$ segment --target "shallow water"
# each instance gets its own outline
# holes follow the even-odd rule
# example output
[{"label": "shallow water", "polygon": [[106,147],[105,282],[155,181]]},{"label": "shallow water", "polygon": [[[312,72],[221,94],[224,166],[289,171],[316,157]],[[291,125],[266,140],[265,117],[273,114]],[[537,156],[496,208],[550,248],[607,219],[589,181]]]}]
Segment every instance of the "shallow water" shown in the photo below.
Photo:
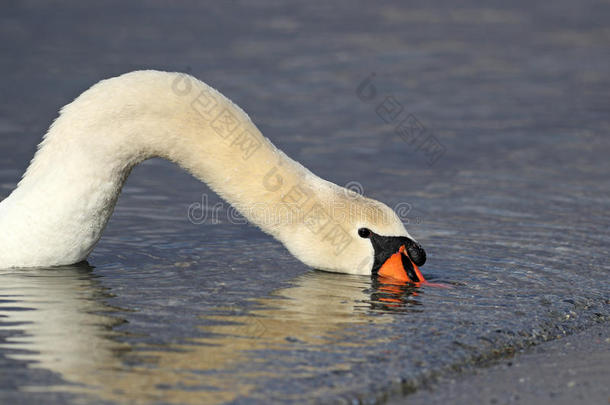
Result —
[{"label": "shallow water", "polygon": [[[393,390],[410,390],[427,377],[510,352],[521,346],[560,336],[608,318],[609,310],[608,266],[610,216],[608,67],[610,60],[607,37],[610,6],[603,2],[539,4],[528,10],[518,3],[459,8],[384,3],[376,6],[338,3],[335,10],[304,4],[287,8],[268,2],[224,8],[183,5],[168,14],[162,3],[150,2],[148,7],[115,5],[111,14],[95,5],[52,12],[41,5],[5,6],[0,16],[3,50],[8,57],[2,67],[0,114],[0,199],[13,188],[56,110],[98,79],[141,67],[186,70],[215,86],[243,107],[266,135],[289,154],[326,179],[364,189],[365,194],[402,210],[410,231],[426,248],[429,260],[421,270],[431,281],[447,283],[452,288],[400,288],[376,283],[365,277],[330,274],[308,269],[255,227],[230,223],[228,208],[214,194],[171,164],[157,160],[147,161],[131,175],[106,233],[87,264],[54,269],[0,271],[0,403],[154,402],[165,403],[374,400]],[[427,153],[394,134],[395,122],[385,122],[375,112],[385,96],[392,96],[444,147],[442,156]],[[205,221],[189,221],[188,210],[205,200],[209,215]],[[373,72],[377,98],[371,100],[356,89]]]}]

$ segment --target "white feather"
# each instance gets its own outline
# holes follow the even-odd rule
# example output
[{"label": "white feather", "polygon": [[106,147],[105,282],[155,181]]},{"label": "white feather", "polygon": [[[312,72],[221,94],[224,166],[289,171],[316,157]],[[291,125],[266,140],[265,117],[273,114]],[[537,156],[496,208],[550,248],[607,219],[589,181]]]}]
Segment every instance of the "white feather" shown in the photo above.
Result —
[{"label": "white feather", "polygon": [[[401,221],[390,208],[381,203],[352,193],[318,177],[276,148],[253,124],[247,114],[220,93],[198,80],[185,74],[154,71],[137,71],[99,82],[62,109],[60,115],[51,126],[18,187],[0,205],[0,268],[68,265],[84,260],[98,241],[112,213],[123,184],[134,166],[147,158],[160,157],[173,161],[208,185],[252,222],[279,240],[299,259],[310,266],[331,271],[370,275],[374,254],[370,241],[358,237],[357,228],[367,227],[382,235],[409,236]],[[322,222],[312,223],[311,212],[321,213]],[[232,121],[221,125],[228,116]]]}]

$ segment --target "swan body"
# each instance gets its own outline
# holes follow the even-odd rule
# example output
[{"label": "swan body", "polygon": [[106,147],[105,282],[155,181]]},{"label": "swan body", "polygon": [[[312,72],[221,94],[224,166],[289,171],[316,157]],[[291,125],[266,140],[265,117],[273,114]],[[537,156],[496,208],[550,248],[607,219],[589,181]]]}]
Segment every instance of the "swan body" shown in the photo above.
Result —
[{"label": "swan body", "polygon": [[43,139],[34,158],[16,189],[0,205],[0,268],[54,266],[76,263],[85,259],[98,241],[112,213],[123,184],[134,166],[148,158],[159,157],[173,161],[202,181],[235,207],[250,221],[283,243],[292,254],[309,266],[330,271],[358,274],[371,274],[375,252],[369,240],[358,236],[358,229],[365,227],[381,235],[410,237],[398,216],[386,205],[354,193],[318,177],[279,150],[261,134],[245,112],[213,88],[186,74],[155,71],[137,71],[99,82],[63,108]]}]

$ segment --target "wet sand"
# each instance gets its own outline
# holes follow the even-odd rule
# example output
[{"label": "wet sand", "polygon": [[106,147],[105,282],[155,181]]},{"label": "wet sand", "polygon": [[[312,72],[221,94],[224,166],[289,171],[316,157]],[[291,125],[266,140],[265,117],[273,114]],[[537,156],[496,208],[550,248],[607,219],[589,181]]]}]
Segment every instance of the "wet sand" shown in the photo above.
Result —
[{"label": "wet sand", "polygon": [[467,370],[459,374],[455,373],[438,379],[425,385],[415,393],[406,397],[394,397],[387,403],[391,405],[406,404],[415,405],[422,404],[508,404],[565,405],[584,404],[603,404],[610,403],[610,323],[603,323],[567,337],[538,345],[521,351],[509,358],[504,358],[491,366]]}]

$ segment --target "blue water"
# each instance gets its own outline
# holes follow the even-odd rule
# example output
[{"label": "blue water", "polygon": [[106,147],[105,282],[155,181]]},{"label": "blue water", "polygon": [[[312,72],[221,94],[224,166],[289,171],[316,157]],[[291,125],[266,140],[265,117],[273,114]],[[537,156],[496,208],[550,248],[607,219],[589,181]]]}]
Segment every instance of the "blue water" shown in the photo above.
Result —
[{"label": "blue water", "polygon": [[[610,6],[600,2],[520,2],[465,6],[391,3],[353,5],[349,3],[282,5],[269,1],[208,5],[149,2],[145,5],[74,4],[59,8],[36,3],[1,5],[0,199],[14,187],[56,111],[97,80],[139,68],[186,70],[222,91],[244,109],[275,144],[316,173],[336,183],[361,188],[366,195],[401,209],[409,230],[426,248],[429,260],[421,269],[430,280],[447,284],[452,288],[398,288],[376,283],[365,277],[330,274],[309,269],[295,259],[277,242],[250,225],[231,223],[226,203],[200,224],[189,220],[188,208],[203,201],[211,208],[222,201],[207,188],[167,162],[152,159],[136,169],[128,181],[105,235],[85,266],[0,272],[0,403],[168,403],[380,401],[390,392],[411,390],[435,375],[507,354],[525,345],[555,338],[607,319],[609,312],[608,266],[610,113],[607,36]],[[375,93],[357,91],[367,77]],[[394,132],[409,115],[410,131]]]}]

